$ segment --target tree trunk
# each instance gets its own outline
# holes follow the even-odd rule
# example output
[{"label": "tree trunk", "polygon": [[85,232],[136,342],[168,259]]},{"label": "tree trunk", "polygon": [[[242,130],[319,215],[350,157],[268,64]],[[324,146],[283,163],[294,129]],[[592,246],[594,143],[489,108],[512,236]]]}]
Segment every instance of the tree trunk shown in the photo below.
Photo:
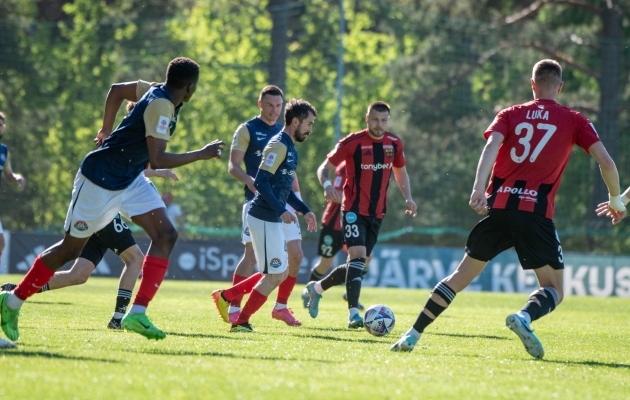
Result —
[{"label": "tree trunk", "polygon": [[271,51],[269,63],[269,83],[278,86],[286,93],[286,63],[288,55],[288,39],[289,17],[289,11],[291,0],[269,0],[268,9],[271,14],[273,24],[271,32]]}]

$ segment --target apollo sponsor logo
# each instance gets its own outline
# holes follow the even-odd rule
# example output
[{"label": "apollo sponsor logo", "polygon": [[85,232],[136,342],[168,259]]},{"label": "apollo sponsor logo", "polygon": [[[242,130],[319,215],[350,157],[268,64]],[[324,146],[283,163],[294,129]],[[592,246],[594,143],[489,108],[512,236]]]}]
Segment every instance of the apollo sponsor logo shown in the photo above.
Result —
[{"label": "apollo sponsor logo", "polygon": [[361,164],[361,169],[364,170],[371,170],[375,171],[383,169],[391,169],[393,165],[393,163],[386,163],[384,164],[379,163],[375,164]]},{"label": "apollo sponsor logo", "polygon": [[517,194],[526,196],[537,197],[538,193],[536,190],[527,189],[521,188],[514,188],[507,186],[501,186],[497,191],[497,193],[506,193]]}]

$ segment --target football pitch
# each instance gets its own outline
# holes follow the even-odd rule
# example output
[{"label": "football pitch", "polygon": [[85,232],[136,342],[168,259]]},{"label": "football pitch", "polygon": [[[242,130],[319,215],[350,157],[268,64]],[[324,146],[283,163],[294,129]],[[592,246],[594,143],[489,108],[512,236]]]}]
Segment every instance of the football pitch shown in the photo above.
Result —
[{"label": "football pitch", "polygon": [[[258,334],[231,333],[216,311],[210,296],[212,290],[224,287],[225,283],[211,282],[165,281],[148,311],[153,322],[168,334],[164,341],[149,341],[135,333],[111,331],[105,328],[113,310],[117,286],[115,279],[93,278],[85,285],[34,295],[22,309],[18,349],[0,349],[0,398],[15,399],[285,399],[487,399],[557,398],[562,399],[628,399],[630,395],[630,299],[581,297],[570,297],[552,314],[532,324],[546,351],[545,360],[535,360],[526,353],[520,341],[504,325],[506,315],[520,309],[528,294],[460,293],[451,307],[426,332],[412,353],[391,353],[388,348],[414,321],[428,294],[428,290],[410,290],[363,288],[361,298],[365,305],[384,303],[396,313],[396,327],[391,335],[379,338],[370,335],[364,330],[346,329],[347,311],[342,299],[343,287],[334,288],[324,294],[318,319],[311,319],[302,305],[300,295],[303,284],[296,287],[290,304],[303,327],[290,327],[269,317],[276,293],[251,321]],[[0,276],[3,281],[17,281],[19,276]]]}]

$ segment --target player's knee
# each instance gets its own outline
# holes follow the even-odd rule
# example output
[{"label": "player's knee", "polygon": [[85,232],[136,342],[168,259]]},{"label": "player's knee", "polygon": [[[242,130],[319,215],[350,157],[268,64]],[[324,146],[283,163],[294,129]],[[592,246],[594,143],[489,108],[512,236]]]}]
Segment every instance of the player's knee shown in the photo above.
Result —
[{"label": "player's knee", "polygon": [[73,285],[80,285],[86,283],[89,278],[91,274],[93,269],[83,268],[79,268],[74,270],[71,276],[71,281]]},{"label": "player's knee", "polygon": [[291,265],[300,264],[303,258],[303,251],[301,247],[302,246],[294,246],[288,251],[289,263]]},{"label": "player's knee", "polygon": [[151,238],[154,243],[161,245],[168,246],[172,248],[175,244],[177,240],[179,235],[177,231],[173,226],[169,228],[160,230],[154,233]]}]

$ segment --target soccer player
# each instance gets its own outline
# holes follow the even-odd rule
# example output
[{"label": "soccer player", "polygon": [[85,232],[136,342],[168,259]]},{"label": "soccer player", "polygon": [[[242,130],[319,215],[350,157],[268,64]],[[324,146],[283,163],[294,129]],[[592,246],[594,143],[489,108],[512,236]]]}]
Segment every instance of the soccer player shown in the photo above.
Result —
[{"label": "soccer player", "polygon": [[[532,322],[553,311],[563,299],[563,252],[553,221],[556,191],[575,143],[593,156],[600,166],[601,174],[609,190],[610,208],[616,212],[624,212],[625,208],[621,201],[618,172],[615,165],[588,119],[577,112],[555,102],[563,86],[561,65],[553,60],[542,60],[534,64],[531,81],[534,100],[502,110],[484,133],[487,142],[480,157],[469,205],[478,213],[485,216],[472,230],[467,240],[464,258],[453,273],[437,284],[413,326],[391,347],[392,351],[412,351],[424,331],[452,302],[458,293],[467,287],[484,269],[488,261],[503,251],[514,246],[523,269],[533,270],[541,287],[532,293],[523,308],[518,312],[507,316],[506,325],[519,337],[529,355],[541,359],[544,355],[543,346],[529,326]],[[490,180],[484,194],[488,175]]]},{"label": "soccer player", "polygon": [[[258,103],[260,114],[239,126],[234,135],[228,165],[228,172],[236,179],[244,184],[244,194],[245,198],[242,210],[242,229],[241,240],[244,245],[244,254],[233,274],[233,282],[234,288],[224,294],[229,297],[232,293],[228,318],[225,322],[234,323],[238,317],[243,295],[251,292],[262,276],[260,272],[253,274],[256,261],[249,229],[247,222],[247,213],[256,192],[253,183],[262,159],[263,150],[271,138],[281,131],[282,125],[278,124],[277,120],[282,110],[283,100],[283,92],[278,86],[270,85],[263,88],[259,94]],[[296,283],[303,254],[301,244],[302,237],[298,220],[295,217],[295,222],[282,225],[289,259],[289,271],[285,281],[280,284],[277,297],[276,303],[272,312],[272,318],[282,321],[291,326],[300,326],[301,322],[294,317],[292,312],[287,306],[288,300]],[[297,176],[294,176],[292,189],[301,200]],[[286,209],[295,216],[295,210],[289,205]],[[245,164],[245,170],[241,167]]]},{"label": "soccer player", "polygon": [[[23,191],[25,186],[25,180],[22,175],[13,171],[11,165],[9,152],[7,146],[1,143],[0,144],[0,171],[2,171],[2,175],[7,182],[17,184],[20,191]],[[0,111],[0,140],[2,139],[6,128],[6,117],[4,113]],[[0,257],[5,247],[5,242],[1,221],[0,224]]]},{"label": "soccer player", "polygon": [[[320,232],[318,247],[318,254],[320,257],[318,261],[311,270],[308,281],[317,281],[322,279],[331,268],[336,254],[341,250],[344,245],[341,222],[341,200],[328,202],[322,217],[322,228]],[[338,192],[339,199],[342,199],[342,193],[346,178],[345,165],[344,161],[336,167],[332,184],[334,189]],[[303,306],[306,308],[310,299],[308,289],[305,288],[302,293]],[[367,273],[367,268],[370,261],[370,256],[366,260],[363,276]],[[358,302],[358,309],[363,310],[364,308],[362,304]],[[344,293],[343,297],[347,302],[347,293]]]},{"label": "soccer player", "polygon": [[[263,277],[258,281],[236,321],[232,323],[231,332],[254,332],[249,322],[251,316],[262,307],[270,293],[283,282],[288,274],[283,225],[297,222],[295,215],[286,209],[286,204],[290,205],[298,212],[304,215],[308,231],[317,232],[317,221],[315,216],[310,210],[293,192],[293,177],[298,164],[298,155],[294,143],[301,143],[311,134],[314,121],[317,115],[316,109],[307,101],[292,99],[287,103],[285,110],[285,125],[280,133],[271,138],[263,152],[263,158],[253,184],[256,193],[247,214],[247,220],[256,260]],[[228,318],[230,300],[222,295],[231,289],[214,291],[212,295],[221,316],[225,322]]]},{"label": "soccer player", "polygon": [[346,162],[346,182],[343,193],[342,220],[344,240],[348,248],[348,263],[336,267],[325,279],[315,282],[309,282],[306,287],[310,296],[308,307],[310,316],[315,319],[318,314],[318,306],[323,292],[331,287],[345,282],[349,309],[348,328],[358,328],[363,326],[363,319],[359,314],[359,299],[363,272],[366,258],[370,256],[377,241],[379,231],[387,206],[387,190],[392,172],[408,206],[405,213],[416,216],[417,207],[411,196],[409,177],[406,170],[402,139],[387,131],[390,115],[390,106],[384,102],[377,101],[369,105],[366,116],[367,128],[343,138],[318,169],[318,178],[324,188],[327,201],[341,201],[339,194],[334,188],[329,179],[329,172],[342,162]]},{"label": "soccer player", "polygon": [[[144,256],[132,235],[131,230],[118,214],[112,222],[102,229],[92,235],[84,247],[80,255],[68,271],[56,271],[50,281],[36,293],[41,293],[70,286],[80,285],[86,283],[96,266],[100,263],[108,249],[116,253],[123,261],[125,265],[121,273],[113,315],[106,328],[117,330],[122,329],[121,323],[131,299],[133,289],[140,273]],[[173,172],[167,169],[159,170],[145,170],[144,174],[148,177],[155,176],[177,180],[178,178]],[[0,287],[4,291],[11,291],[18,285],[11,283],[5,283]]]},{"label": "soccer player", "polygon": [[[166,152],[166,146],[175,129],[178,115],[182,105],[190,100],[196,89],[199,77],[199,65],[191,59],[180,57],[169,62],[165,83],[151,87],[111,135],[104,140],[102,146],[86,155],[75,178],[71,202],[64,226],[65,232],[63,240],[47,249],[36,258],[30,270],[12,292],[0,292],[1,327],[11,341],[19,338],[18,323],[19,312],[23,302],[45,285],[52,277],[55,271],[68,262],[77,258],[91,235],[106,226],[119,212],[143,228],[151,239],[151,244],[143,262],[141,283],[131,308],[122,321],[122,327],[140,334],[149,339],[164,339],[165,333],[154,326],[146,314],[146,309],[156,293],[166,274],[169,258],[177,238],[177,232],[168,218],[164,204],[155,188],[142,173],[149,163],[153,169],[177,167],[201,160],[219,158],[224,145],[222,141],[215,140],[201,149],[180,154]],[[104,118],[114,119],[115,111],[111,108],[115,102],[111,89],[106,101]],[[123,90],[132,88],[127,84],[120,84]]]}]

